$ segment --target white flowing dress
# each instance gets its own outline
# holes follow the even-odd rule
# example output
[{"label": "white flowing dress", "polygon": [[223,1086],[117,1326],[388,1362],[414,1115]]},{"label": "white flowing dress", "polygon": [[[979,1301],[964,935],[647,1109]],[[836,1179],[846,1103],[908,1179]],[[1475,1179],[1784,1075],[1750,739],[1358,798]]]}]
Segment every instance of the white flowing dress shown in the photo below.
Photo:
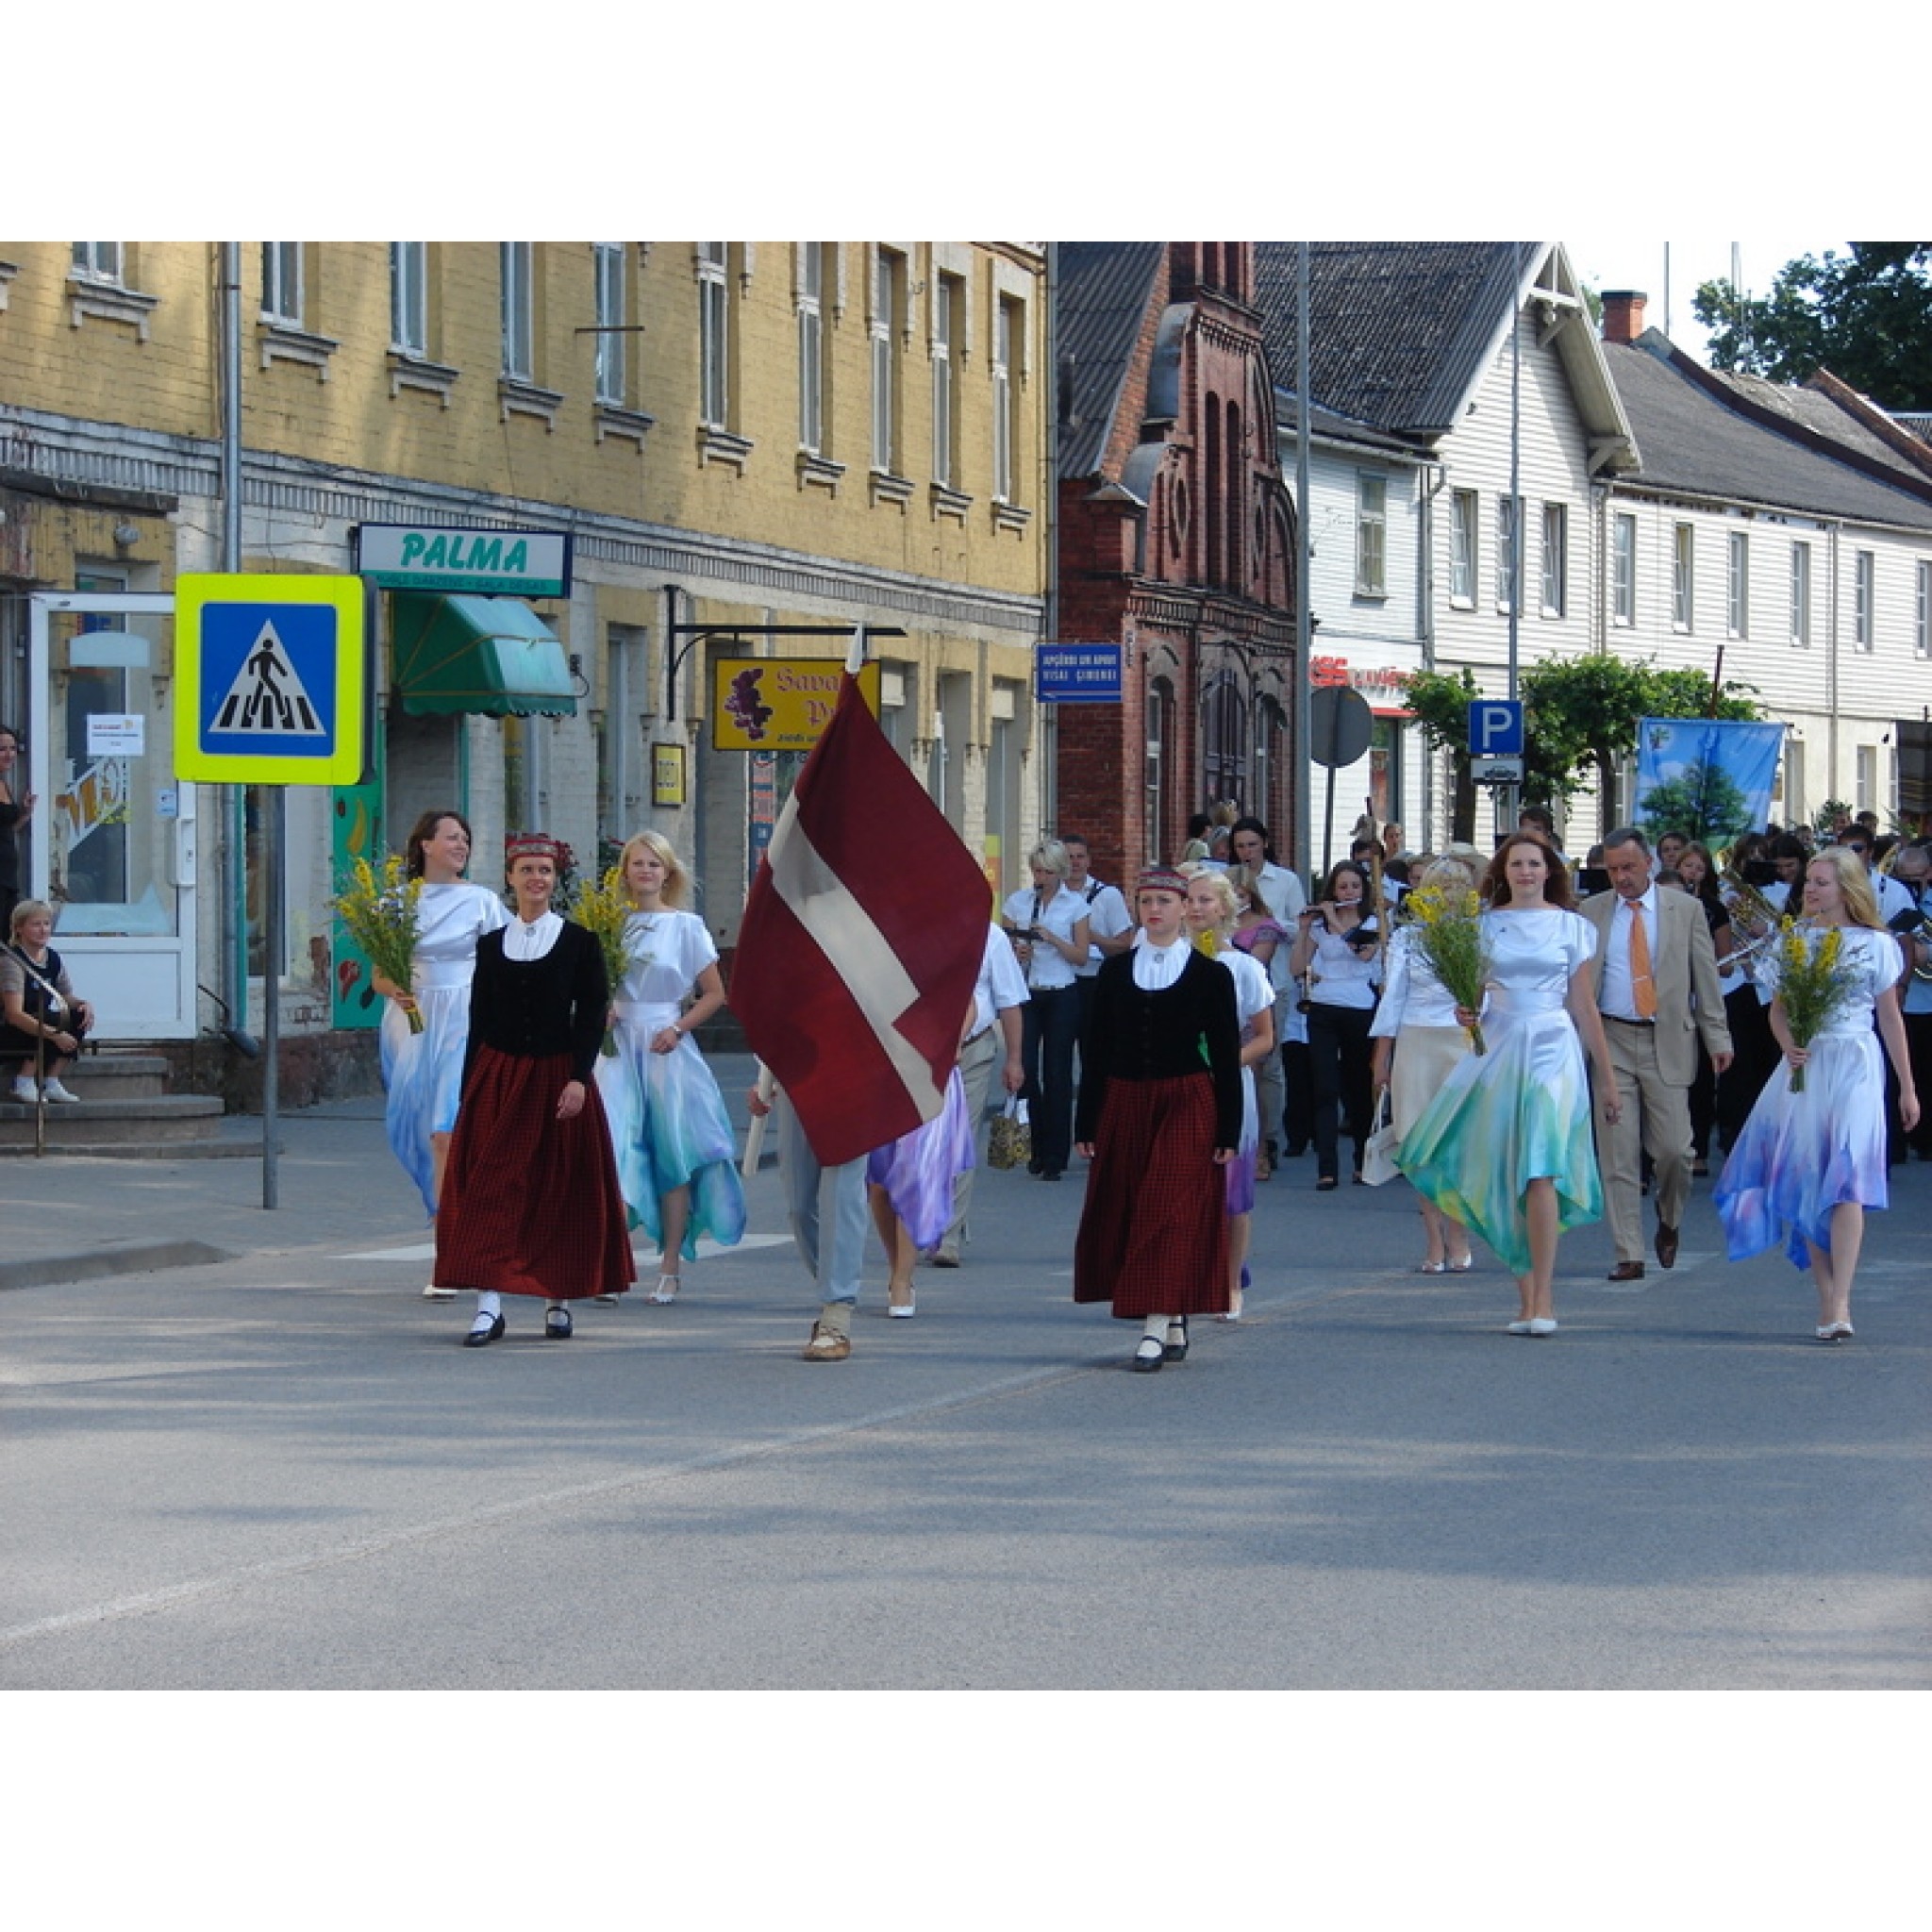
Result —
[{"label": "white flowing dress", "polygon": [[[1845,926],[1840,958],[1853,982],[1850,997],[1811,1042],[1801,1091],[1791,1091],[1792,1070],[1781,1060],[1761,1091],[1712,1192],[1731,1260],[1747,1258],[1782,1242],[1790,1258],[1800,1269],[1809,1266],[1807,1242],[1829,1254],[1832,1209],[1842,1203],[1881,1210],[1889,1205],[1884,1054],[1874,1024],[1876,999],[1905,970],[1903,951],[1890,932]],[[1779,966],[1773,947],[1758,960],[1758,978],[1775,991]]]},{"label": "white flowing dress", "polygon": [[436,1214],[431,1135],[453,1131],[459,1103],[477,942],[484,934],[507,926],[511,916],[501,896],[481,885],[463,880],[422,886],[417,902],[418,936],[412,962],[411,989],[424,1026],[418,1034],[393,1000],[388,1001],[379,1030],[381,1067],[387,1093],[386,1124],[392,1152],[420,1191],[427,1214]]},{"label": "white flowing dress", "polygon": [[668,1055],[651,1051],[651,1039],[679,1018],[682,1001],[719,955],[704,922],[696,914],[670,909],[633,913],[625,928],[629,965],[614,997],[616,1056],[600,1056],[595,1075],[609,1124],[628,1218],[655,1242],[662,1240],[661,1195],[689,1187],[691,1204],[680,1253],[694,1259],[701,1236],[725,1247],[738,1244],[745,1229],[745,1199],[736,1162],[736,1137],[717,1082],[695,1041],[688,1033]]},{"label": "white flowing dress", "polygon": [[1559,908],[1500,908],[1481,915],[1491,961],[1481,1024],[1488,1051],[1460,1058],[1403,1137],[1396,1159],[1403,1172],[1441,1211],[1479,1235],[1519,1277],[1532,1266],[1524,1200],[1530,1180],[1547,1176],[1555,1182],[1560,1231],[1602,1218],[1603,1195],[1591,1127],[1591,1104],[1583,1049],[1566,1004],[1572,974],[1596,953],[1596,931],[1581,915]]}]

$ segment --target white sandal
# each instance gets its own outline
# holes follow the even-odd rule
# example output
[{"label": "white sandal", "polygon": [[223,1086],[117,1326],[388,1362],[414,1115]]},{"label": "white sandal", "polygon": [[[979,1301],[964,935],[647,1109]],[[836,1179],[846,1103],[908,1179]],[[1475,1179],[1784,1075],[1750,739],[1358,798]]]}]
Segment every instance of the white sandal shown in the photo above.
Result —
[{"label": "white sandal", "polygon": [[651,1304],[669,1305],[677,1299],[681,1285],[681,1275],[660,1274],[655,1289],[646,1298]]}]

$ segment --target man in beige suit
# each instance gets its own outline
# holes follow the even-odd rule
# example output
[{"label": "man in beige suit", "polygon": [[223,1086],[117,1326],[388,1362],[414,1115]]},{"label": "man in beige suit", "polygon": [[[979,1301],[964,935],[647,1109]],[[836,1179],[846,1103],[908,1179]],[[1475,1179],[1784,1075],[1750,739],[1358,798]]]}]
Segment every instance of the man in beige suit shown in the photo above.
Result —
[{"label": "man in beige suit", "polygon": [[1650,1156],[1657,1197],[1657,1257],[1665,1270],[1674,1266],[1692,1159],[1689,1091],[1696,1074],[1698,1036],[1719,1074],[1733,1058],[1708,924],[1700,904],[1689,893],[1657,887],[1652,877],[1650,849],[1641,832],[1625,826],[1610,833],[1604,842],[1604,863],[1613,889],[1586,899],[1578,908],[1597,930],[1596,991],[1619,1091],[1619,1113],[1614,1126],[1596,1114],[1597,1153],[1617,1259],[1610,1281],[1638,1280],[1644,1275],[1641,1198],[1642,1153]]}]

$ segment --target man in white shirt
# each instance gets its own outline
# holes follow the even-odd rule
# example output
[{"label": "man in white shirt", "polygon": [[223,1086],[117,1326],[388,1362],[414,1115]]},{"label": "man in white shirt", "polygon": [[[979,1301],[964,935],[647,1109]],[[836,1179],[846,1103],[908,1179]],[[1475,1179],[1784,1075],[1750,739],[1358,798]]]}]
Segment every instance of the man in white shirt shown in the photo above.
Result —
[{"label": "man in white shirt", "polygon": [[1074,969],[1080,999],[1080,1038],[1084,1044],[1094,990],[1094,976],[1103,958],[1130,950],[1138,927],[1120,889],[1091,876],[1090,845],[1082,834],[1063,833],[1058,836],[1069,860],[1065,887],[1086,905],[1090,942],[1087,961]]},{"label": "man in white shirt", "polygon": [[[1904,1023],[1915,1086],[1932,1079],[1932,941],[1924,937],[1932,909],[1932,851],[1923,844],[1905,844],[1899,849],[1890,877],[1911,896],[1911,908],[1892,928],[1900,936],[1911,969],[1901,986]],[[1924,1113],[1917,1127],[1905,1136],[1897,1158],[1904,1159],[1907,1146],[1922,1159],[1932,1159],[1932,1122]]]},{"label": "man in white shirt", "polygon": [[1877,898],[1881,920],[1889,925],[1895,916],[1911,908],[1913,895],[1894,876],[1876,872],[1872,865],[1873,841],[1870,834],[1855,823],[1835,841],[1860,858],[1866,867],[1868,877]]}]

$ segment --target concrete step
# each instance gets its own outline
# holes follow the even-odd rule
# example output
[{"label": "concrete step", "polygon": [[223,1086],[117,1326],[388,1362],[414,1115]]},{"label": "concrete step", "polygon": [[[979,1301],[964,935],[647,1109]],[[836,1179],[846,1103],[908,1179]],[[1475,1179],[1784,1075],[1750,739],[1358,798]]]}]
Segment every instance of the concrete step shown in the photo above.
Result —
[{"label": "concrete step", "polygon": [[[53,1151],[106,1154],[110,1149],[122,1150],[122,1158],[188,1158],[192,1150],[215,1140],[225,1115],[225,1104],[217,1096],[159,1094],[143,1098],[96,1100],[85,1097],[77,1103],[46,1106],[45,1145]],[[0,1154],[33,1153],[35,1144],[35,1108],[9,1099],[0,1102]]]},{"label": "concrete step", "polygon": [[[163,1096],[167,1091],[169,1061],[162,1054],[111,1051],[82,1054],[62,1076],[63,1084],[86,1101],[121,1101]],[[10,1097],[9,1088],[0,1088],[0,1097]]]}]

